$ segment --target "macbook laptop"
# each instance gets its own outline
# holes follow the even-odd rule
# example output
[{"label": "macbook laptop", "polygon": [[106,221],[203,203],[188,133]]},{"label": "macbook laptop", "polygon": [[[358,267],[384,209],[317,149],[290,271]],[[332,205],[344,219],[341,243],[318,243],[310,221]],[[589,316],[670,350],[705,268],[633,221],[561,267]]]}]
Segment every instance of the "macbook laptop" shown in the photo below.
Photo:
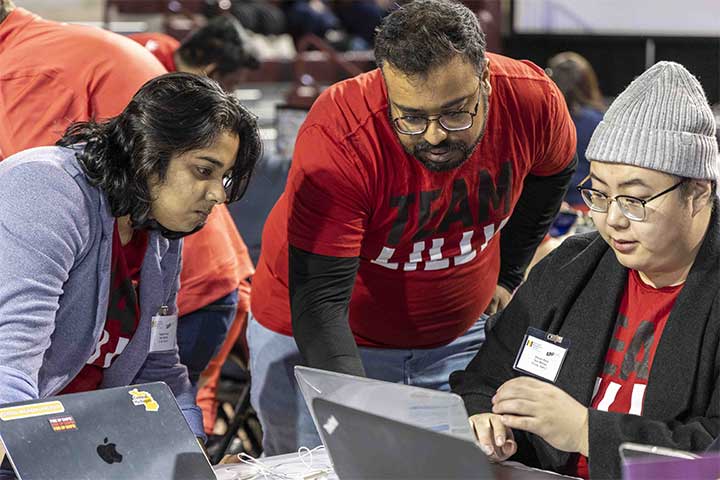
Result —
[{"label": "macbook laptop", "polygon": [[186,479],[216,479],[212,468],[178,406],[172,392],[164,382],[146,384],[91,391],[10,404],[0,406],[0,438],[18,478],[22,480],[49,479],[151,479],[155,480]]},{"label": "macbook laptop", "polygon": [[337,475],[341,480],[356,479],[438,479],[449,480],[470,479],[541,480],[545,479],[556,480],[564,477],[548,472],[527,468],[523,469],[490,463],[486,456],[474,442],[407,424],[369,413],[316,397],[311,403],[321,426],[319,432]]},{"label": "macbook laptop", "polygon": [[315,422],[316,428],[321,429],[312,406],[313,399],[322,398],[343,405],[441,433],[472,441],[474,436],[468,421],[468,415],[461,397],[450,393],[343,374],[301,366],[295,366],[295,376],[302,394]]}]

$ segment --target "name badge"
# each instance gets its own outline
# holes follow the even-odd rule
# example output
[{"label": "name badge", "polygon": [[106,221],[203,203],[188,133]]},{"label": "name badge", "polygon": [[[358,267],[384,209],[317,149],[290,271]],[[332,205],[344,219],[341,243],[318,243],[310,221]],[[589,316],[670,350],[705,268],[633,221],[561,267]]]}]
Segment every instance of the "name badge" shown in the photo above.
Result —
[{"label": "name badge", "polygon": [[526,334],[522,345],[515,360],[514,369],[521,372],[547,380],[554,383],[556,380],[565,358],[568,349],[570,345],[570,340],[561,336],[545,332],[537,328],[529,327]]},{"label": "name badge", "polygon": [[163,306],[157,315],[153,316],[151,320],[151,332],[149,353],[170,351],[176,349],[176,340],[178,319],[178,315],[168,315],[168,307]]}]

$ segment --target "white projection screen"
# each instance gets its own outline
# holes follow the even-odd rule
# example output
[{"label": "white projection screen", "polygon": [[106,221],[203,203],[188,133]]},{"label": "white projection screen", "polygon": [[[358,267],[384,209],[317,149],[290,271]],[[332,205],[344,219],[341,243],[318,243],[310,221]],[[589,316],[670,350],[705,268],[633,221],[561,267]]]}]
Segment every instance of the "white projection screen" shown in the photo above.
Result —
[{"label": "white projection screen", "polygon": [[515,33],[522,34],[600,35],[609,36],[617,35],[628,36],[720,37],[720,0],[514,0],[513,25]]}]

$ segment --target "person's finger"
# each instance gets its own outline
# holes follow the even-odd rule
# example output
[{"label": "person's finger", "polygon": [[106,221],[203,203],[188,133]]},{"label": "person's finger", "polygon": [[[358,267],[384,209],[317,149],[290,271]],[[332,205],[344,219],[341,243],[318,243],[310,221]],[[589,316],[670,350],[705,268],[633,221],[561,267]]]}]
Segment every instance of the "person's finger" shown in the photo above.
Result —
[{"label": "person's finger", "polygon": [[517,444],[514,440],[510,440],[510,439],[505,442],[501,448],[502,454],[504,458],[505,459],[509,458],[517,452]]},{"label": "person's finger", "polygon": [[486,309],[484,313],[488,315],[492,315],[496,313],[497,311],[498,300],[497,296],[494,296]]},{"label": "person's finger", "polygon": [[501,400],[493,403],[492,412],[498,415],[510,414],[518,416],[535,416],[538,406],[536,402],[519,398],[515,399]]},{"label": "person's finger", "polygon": [[488,415],[473,415],[469,420],[481,449],[489,456],[494,453],[492,426],[488,419]]},{"label": "person's finger", "polygon": [[491,400],[494,404],[504,400],[521,399],[525,400],[538,401],[545,397],[548,392],[544,385],[537,385],[544,383],[528,377],[520,377],[509,380],[500,386]]},{"label": "person's finger", "polygon": [[532,433],[538,434],[538,421],[535,417],[525,416],[520,416],[504,414],[500,417],[503,424],[507,427],[512,429],[526,431]]},{"label": "person's finger", "polygon": [[506,434],[506,426],[502,422],[500,416],[494,415],[489,417],[489,421],[492,428],[492,433],[494,437],[492,440],[495,447],[501,447],[505,442],[507,437]]}]

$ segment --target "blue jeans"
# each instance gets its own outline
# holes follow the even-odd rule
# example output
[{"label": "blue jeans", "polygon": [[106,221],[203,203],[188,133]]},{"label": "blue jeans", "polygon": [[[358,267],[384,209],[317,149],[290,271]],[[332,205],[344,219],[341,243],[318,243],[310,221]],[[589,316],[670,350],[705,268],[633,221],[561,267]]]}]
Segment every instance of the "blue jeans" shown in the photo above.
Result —
[{"label": "blue jeans", "polygon": [[[312,418],[294,378],[294,366],[303,363],[293,337],[276,333],[260,325],[250,313],[248,321],[247,338],[250,354],[250,370],[252,377],[251,402],[259,417],[263,430],[263,443],[264,453],[269,456],[295,451],[301,446],[312,448],[322,443],[313,423]],[[447,345],[429,349],[385,349],[360,347],[360,354],[367,376],[376,379],[434,389],[449,391],[449,373],[464,369],[477,352],[485,339],[484,325],[487,317],[483,315],[465,334]]]},{"label": "blue jeans", "polygon": [[180,317],[178,325],[177,338],[180,360],[187,368],[192,385],[196,386],[200,375],[205,369],[210,361],[219,351],[236,314],[238,298],[238,291],[234,289],[231,293],[199,309]]}]

